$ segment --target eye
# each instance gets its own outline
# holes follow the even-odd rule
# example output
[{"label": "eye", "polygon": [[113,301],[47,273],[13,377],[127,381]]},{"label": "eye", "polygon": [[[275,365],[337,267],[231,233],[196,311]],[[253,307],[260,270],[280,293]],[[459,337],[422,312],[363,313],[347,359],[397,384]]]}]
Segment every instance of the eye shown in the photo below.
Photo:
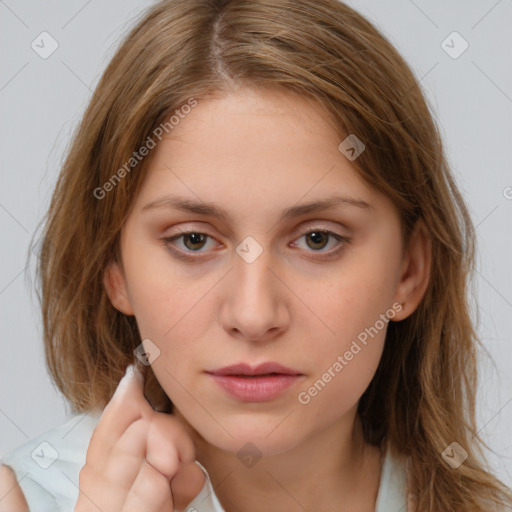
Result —
[{"label": "eye", "polygon": [[210,236],[204,233],[192,231],[190,232],[184,232],[172,237],[162,239],[166,245],[176,245],[174,242],[177,240],[182,239],[185,250],[181,249],[178,249],[182,252],[207,252],[199,250],[205,247],[207,239],[213,240]]},{"label": "eye", "polygon": [[[306,241],[306,249],[312,249],[312,252],[316,253],[320,252],[327,257],[335,256],[344,248],[345,244],[349,242],[348,238],[328,230],[320,229],[311,229],[296,240],[299,240],[304,237]],[[322,251],[333,239],[337,242],[334,245],[336,249],[329,251]],[[298,245],[295,242],[294,245]]]}]

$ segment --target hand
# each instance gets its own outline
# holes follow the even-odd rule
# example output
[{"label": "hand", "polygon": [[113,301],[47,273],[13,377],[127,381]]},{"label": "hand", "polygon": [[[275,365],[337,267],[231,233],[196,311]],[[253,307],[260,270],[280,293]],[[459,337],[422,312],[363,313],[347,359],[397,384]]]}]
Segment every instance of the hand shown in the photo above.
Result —
[{"label": "hand", "polygon": [[143,376],[135,366],[130,365],[110,401],[105,408],[99,422],[92,435],[86,456],[86,462],[79,474],[80,494],[74,512],[172,512],[185,508],[201,490],[205,481],[204,473],[195,462],[195,448],[193,442],[182,423],[174,415],[155,412],[143,394]]}]

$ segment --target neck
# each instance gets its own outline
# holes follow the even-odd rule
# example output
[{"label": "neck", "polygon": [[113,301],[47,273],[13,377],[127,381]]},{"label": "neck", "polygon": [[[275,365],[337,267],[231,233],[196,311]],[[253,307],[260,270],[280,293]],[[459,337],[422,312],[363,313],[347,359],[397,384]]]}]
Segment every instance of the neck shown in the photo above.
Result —
[{"label": "neck", "polygon": [[198,454],[197,459],[207,470],[216,494],[226,512],[286,511],[323,510],[373,512],[380,480],[381,458],[380,449],[369,445],[364,441],[360,422],[354,409],[351,415],[347,415],[321,432],[317,432],[292,449],[275,455],[266,455],[253,464],[244,465],[235,453],[226,452],[208,443],[200,435],[195,438]]}]

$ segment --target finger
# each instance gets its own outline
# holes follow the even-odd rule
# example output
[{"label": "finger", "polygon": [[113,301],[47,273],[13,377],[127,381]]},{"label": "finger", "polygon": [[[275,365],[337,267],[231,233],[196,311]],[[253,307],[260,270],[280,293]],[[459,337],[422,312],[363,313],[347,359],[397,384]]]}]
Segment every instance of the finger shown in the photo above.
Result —
[{"label": "finger", "polygon": [[91,460],[104,461],[108,456],[110,449],[121,436],[128,426],[138,419],[149,415],[154,412],[143,395],[144,381],[142,374],[134,365],[129,365],[112,398],[105,408],[98,424],[92,434],[87,455]]},{"label": "finger", "polygon": [[173,415],[161,413],[154,413],[151,419],[147,439],[147,444],[146,459],[152,466],[169,479],[173,478],[176,474],[181,464],[195,461],[195,448],[192,440],[184,428]]},{"label": "finger", "polygon": [[105,476],[110,479],[125,482],[133,482],[140,466],[145,460],[169,480],[175,476],[181,464],[195,460],[195,448],[193,442],[184,428],[172,415],[160,413],[154,413],[151,419],[141,418],[132,422],[110,450],[108,458],[95,465],[103,467]]},{"label": "finger", "polygon": [[147,463],[143,463],[140,467],[136,478],[126,497],[124,505],[122,509],[123,512],[174,512],[174,506],[170,487],[168,479],[161,474]]},{"label": "finger", "polygon": [[194,462],[188,462],[190,463],[183,464],[176,475],[171,481],[171,489],[175,508],[179,510],[185,509],[199,493],[203,487],[205,482],[205,475],[202,469]]},{"label": "finger", "polygon": [[97,469],[89,465],[84,465],[79,474],[79,496],[73,512],[89,512],[101,510],[121,510],[127,494],[127,488],[115,480],[107,479],[103,473],[99,473]]},{"label": "finger", "polygon": [[131,423],[118,441],[114,445],[109,451],[109,456],[103,461],[96,461],[89,463],[108,480],[118,482],[127,489],[129,489],[137,476],[140,467],[145,461],[149,424],[148,420],[140,419]]}]

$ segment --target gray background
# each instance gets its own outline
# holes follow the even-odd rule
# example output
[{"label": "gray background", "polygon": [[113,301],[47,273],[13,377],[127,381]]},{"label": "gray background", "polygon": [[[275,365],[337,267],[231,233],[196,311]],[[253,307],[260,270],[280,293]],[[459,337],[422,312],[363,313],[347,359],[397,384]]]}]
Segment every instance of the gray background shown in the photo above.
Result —
[{"label": "gray background", "polygon": [[[0,37],[2,45],[0,85],[0,138],[2,142],[0,192],[0,301],[2,353],[0,360],[0,455],[70,417],[68,408],[50,381],[44,364],[38,303],[25,278],[28,271],[33,275],[33,261],[26,268],[26,256],[30,238],[47,206],[70,136],[91,96],[92,91],[121,37],[130,27],[135,16],[152,3],[148,1],[30,1],[0,0]],[[348,2],[372,21],[388,36],[409,62],[426,92],[442,130],[450,163],[471,211],[479,239],[479,255],[475,283],[478,331],[495,364],[488,359],[482,361],[478,416],[481,433],[492,449],[489,458],[497,473],[508,485],[512,485],[512,393],[510,364],[512,359],[512,247],[510,229],[512,218],[512,70],[512,2],[508,0],[429,2],[425,0],[398,0],[390,2],[363,0]],[[44,30],[58,42],[58,49],[46,59],[41,58],[30,45]],[[460,33],[470,47],[455,59],[444,50],[460,53],[462,42],[451,36],[441,44],[454,31]]]}]

